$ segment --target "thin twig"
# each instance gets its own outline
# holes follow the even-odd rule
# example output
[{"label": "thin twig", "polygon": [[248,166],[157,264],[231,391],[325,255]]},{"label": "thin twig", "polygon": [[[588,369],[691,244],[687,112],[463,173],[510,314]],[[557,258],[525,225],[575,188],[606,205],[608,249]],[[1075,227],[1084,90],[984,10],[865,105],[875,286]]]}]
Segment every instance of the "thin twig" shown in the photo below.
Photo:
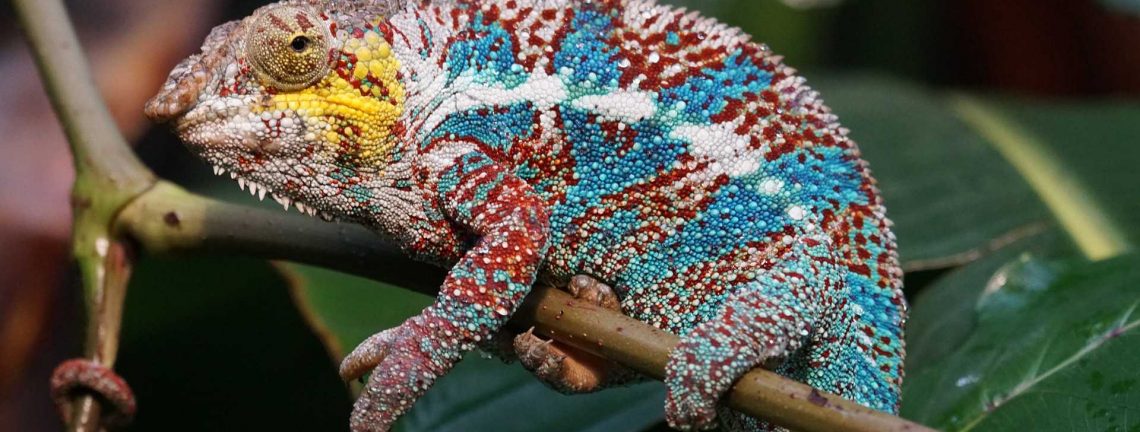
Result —
[{"label": "thin twig", "polygon": [[985,244],[956,254],[928,259],[911,260],[901,263],[905,273],[953,268],[963,266],[1027,238],[1033,237],[1048,231],[1052,224],[1048,222],[1040,221],[1017,227],[1001,235],[990,240]]},{"label": "thin twig", "polygon": [[222,253],[255,256],[273,259],[289,259],[361,275],[434,296],[443,278],[438,267],[408,260],[394,248],[386,245],[376,233],[359,225],[343,223],[328,223],[295,213],[268,211],[206,199],[166,182],[159,182],[154,188],[138,198],[120,214],[116,231],[136,240],[146,252],[159,254]]}]

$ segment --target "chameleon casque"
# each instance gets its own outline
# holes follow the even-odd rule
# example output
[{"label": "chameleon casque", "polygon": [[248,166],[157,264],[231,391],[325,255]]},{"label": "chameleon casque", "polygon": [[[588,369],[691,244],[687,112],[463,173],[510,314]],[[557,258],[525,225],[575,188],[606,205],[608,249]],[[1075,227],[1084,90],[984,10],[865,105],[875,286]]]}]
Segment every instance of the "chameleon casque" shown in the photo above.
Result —
[{"label": "chameleon casque", "polygon": [[[906,311],[893,235],[868,165],[816,93],[765,47],[732,28],[690,12],[644,0],[448,0],[420,1],[285,1],[260,8],[251,17],[216,27],[197,54],[181,62],[145,111],[153,120],[170,121],[191,150],[263,197],[266,193],[309,214],[368,225],[414,257],[451,268],[435,303],[418,315],[363,342],[341,365],[346,380],[372,372],[350,420],[353,430],[385,430],[467,352],[491,341],[538,278],[565,285],[576,275],[588,275],[603,293],[611,285],[623,313],[683,337],[668,361],[666,416],[673,427],[696,430],[721,424],[735,430],[766,430],[772,426],[716,406],[737,377],[759,365],[882,411],[897,412],[904,354],[902,332]],[[563,391],[590,391],[621,380],[604,379],[589,385],[559,382],[560,352],[516,340],[529,367]]]}]

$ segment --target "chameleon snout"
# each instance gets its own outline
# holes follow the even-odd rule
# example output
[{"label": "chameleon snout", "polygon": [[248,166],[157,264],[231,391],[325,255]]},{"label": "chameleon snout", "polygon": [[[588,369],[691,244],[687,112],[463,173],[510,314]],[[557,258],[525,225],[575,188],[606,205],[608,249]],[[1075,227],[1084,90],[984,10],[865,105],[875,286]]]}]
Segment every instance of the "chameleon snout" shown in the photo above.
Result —
[{"label": "chameleon snout", "polygon": [[203,48],[203,52],[186,58],[173,68],[158,94],[149,100],[145,106],[144,112],[147,117],[157,122],[166,122],[184,115],[196,106],[217,74],[218,66],[234,63],[228,46],[230,38],[234,35],[233,29],[236,25],[228,24],[214,29]]},{"label": "chameleon snout", "polygon": [[174,68],[159,93],[148,101],[144,109],[145,115],[156,122],[167,122],[184,114],[195,106],[199,96],[209,79],[208,70],[201,64],[200,56],[191,56]]}]

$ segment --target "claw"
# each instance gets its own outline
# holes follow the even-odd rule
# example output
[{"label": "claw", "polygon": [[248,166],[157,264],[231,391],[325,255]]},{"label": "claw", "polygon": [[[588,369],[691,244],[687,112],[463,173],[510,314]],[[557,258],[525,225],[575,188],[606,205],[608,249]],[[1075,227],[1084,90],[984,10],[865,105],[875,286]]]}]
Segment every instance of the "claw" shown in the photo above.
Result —
[{"label": "claw", "polygon": [[589,276],[583,275],[577,275],[572,277],[566,289],[576,298],[610,310],[620,311],[620,302],[617,296],[611,287]]},{"label": "claw", "polygon": [[119,376],[105,366],[88,359],[72,359],[61,363],[54,371],[51,378],[51,395],[62,418],[66,421],[71,418],[71,397],[78,392],[92,392],[104,403],[102,420],[104,427],[111,428],[126,425],[132,420],[137,408],[133,393],[127,383]]},{"label": "claw", "polygon": [[[592,392],[611,385],[632,381],[638,377],[635,373],[627,370],[612,362],[555,341],[538,337],[533,327],[516,336],[513,342],[514,351],[521,364],[533,373],[542,381],[554,389],[567,394]],[[578,300],[620,312],[620,302],[613,290],[607,285],[589,276],[578,275],[571,278],[565,289]]]},{"label": "claw", "polygon": [[579,393],[595,391],[601,389],[606,378],[607,368],[583,353],[577,352],[571,356],[572,348],[558,344],[554,340],[538,338],[530,330],[515,337],[514,346],[520,363],[553,389],[566,393]]},{"label": "claw", "polygon": [[575,295],[582,290],[589,288],[595,281],[595,280],[585,275],[576,275],[572,277],[568,287]]},{"label": "claw", "polygon": [[[547,339],[535,344],[533,344],[528,348],[526,353],[529,358],[539,358],[550,354],[550,348],[553,342],[553,339]],[[529,336],[539,339],[538,337],[530,333]]]}]

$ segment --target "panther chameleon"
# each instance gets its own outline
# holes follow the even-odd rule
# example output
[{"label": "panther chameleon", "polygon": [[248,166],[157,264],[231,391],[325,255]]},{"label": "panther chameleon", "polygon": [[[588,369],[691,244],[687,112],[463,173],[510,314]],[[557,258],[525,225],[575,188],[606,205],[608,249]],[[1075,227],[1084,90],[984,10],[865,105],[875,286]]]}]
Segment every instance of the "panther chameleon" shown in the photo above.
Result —
[{"label": "panther chameleon", "polygon": [[[372,372],[350,418],[353,430],[385,430],[469,350],[490,344],[537,279],[580,287],[632,317],[682,336],[667,362],[665,415],[673,428],[702,429],[720,424],[734,430],[767,430],[773,426],[717,406],[718,400],[739,376],[758,365],[887,413],[898,409],[904,352],[902,334],[906,311],[894,238],[880,196],[859,150],[815,91],[776,55],[735,28],[686,10],[643,0],[290,0],[262,7],[247,18],[215,27],[198,53],[180,63],[145,111],[153,120],[170,121],[190,150],[255,193],[312,215],[369,226],[413,257],[450,268],[435,302],[418,315],[365,341],[344,362],[340,373],[348,380]],[[603,366],[592,383],[568,382],[561,370],[588,364],[526,332],[515,340],[525,364],[562,391],[592,391],[625,379],[608,379]]]}]

